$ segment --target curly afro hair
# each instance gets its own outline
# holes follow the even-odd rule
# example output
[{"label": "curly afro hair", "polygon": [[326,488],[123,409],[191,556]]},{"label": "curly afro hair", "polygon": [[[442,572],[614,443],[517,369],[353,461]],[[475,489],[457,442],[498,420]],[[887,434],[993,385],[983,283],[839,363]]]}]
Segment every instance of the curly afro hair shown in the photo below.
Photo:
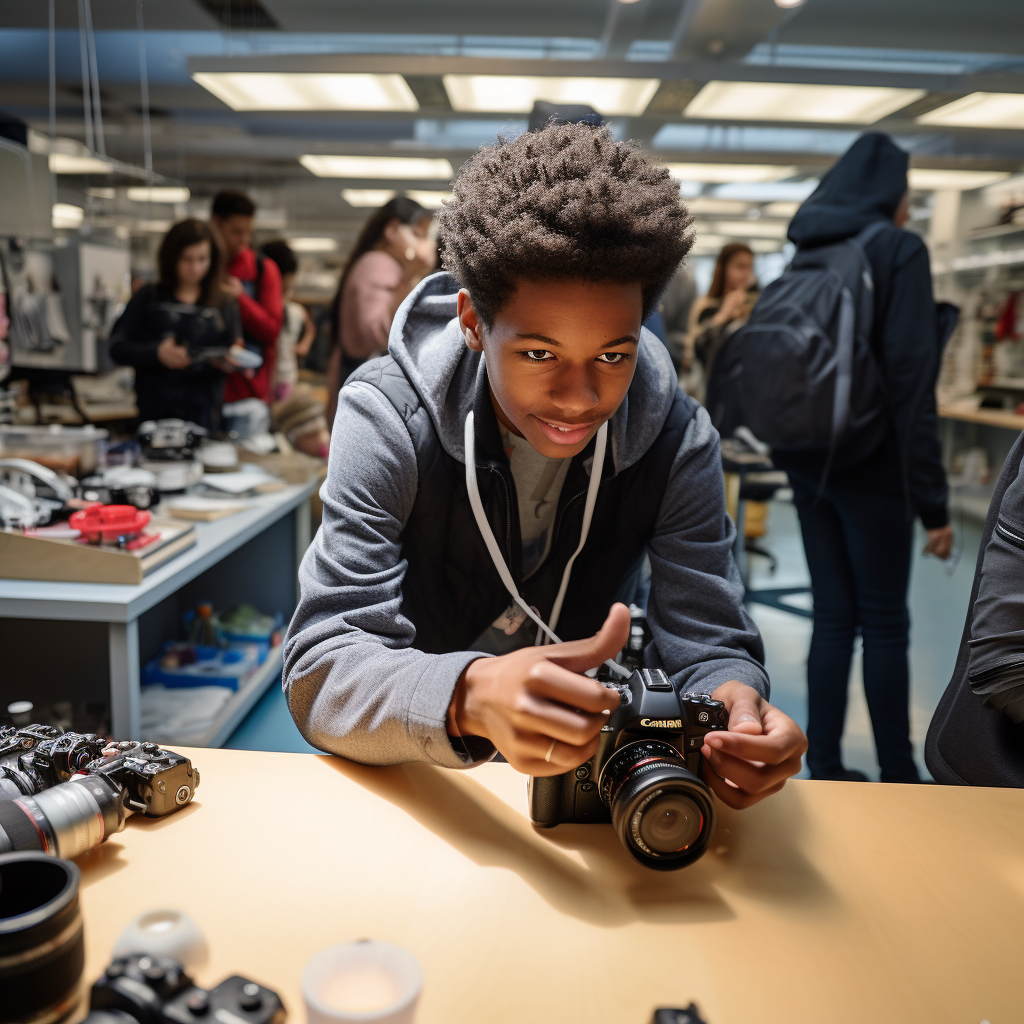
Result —
[{"label": "curly afro hair", "polygon": [[641,283],[644,320],[653,311],[664,289],[692,245],[691,218],[667,169],[653,161],[638,144],[617,142],[606,127],[562,122],[484,148],[461,167],[453,186],[453,196],[437,215],[444,266],[469,290],[474,306],[486,326],[492,326],[496,314],[515,291],[517,280],[559,278],[594,282]]}]

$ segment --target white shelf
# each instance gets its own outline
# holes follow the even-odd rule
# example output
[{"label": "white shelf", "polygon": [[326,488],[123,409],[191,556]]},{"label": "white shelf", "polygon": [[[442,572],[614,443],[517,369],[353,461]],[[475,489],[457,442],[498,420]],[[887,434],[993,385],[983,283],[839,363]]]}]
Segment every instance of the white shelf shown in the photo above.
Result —
[{"label": "white shelf", "polygon": [[283,663],[283,643],[271,649],[266,660],[227,702],[202,734],[190,732],[178,736],[160,731],[144,735],[142,739],[152,739],[166,746],[221,747],[257,702],[281,674]]}]

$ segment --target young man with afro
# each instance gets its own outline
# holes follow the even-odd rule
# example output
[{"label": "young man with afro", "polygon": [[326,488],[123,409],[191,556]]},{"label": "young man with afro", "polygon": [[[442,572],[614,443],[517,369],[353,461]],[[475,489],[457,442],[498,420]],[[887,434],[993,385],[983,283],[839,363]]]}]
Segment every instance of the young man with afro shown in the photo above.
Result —
[{"label": "young man with afro", "polygon": [[647,618],[653,635],[644,664],[663,668],[681,692],[709,694],[727,704],[730,728],[706,740],[707,781],[724,802],[742,808],[776,792],[798,770],[806,742],[799,727],[769,703],[761,638],[742,605],[743,590],[731,553],[735,530],[726,513],[718,437],[703,409],[679,390],[666,348],[641,326],[690,247],[690,217],[668,172],[633,144],[617,142],[606,128],[558,123],[484,149],[462,167],[439,221],[444,271],[425,279],[401,306],[392,327],[388,354],[352,375],[341,392],[323,495],[324,522],[301,565],[301,598],[286,639],[284,685],[291,713],[307,740],[325,750],[372,765],[424,761],[454,768],[472,767],[500,754],[520,772],[538,776],[562,773],[588,760],[618,695],[584,674],[618,653],[629,635],[629,609],[646,553],[652,566]]}]

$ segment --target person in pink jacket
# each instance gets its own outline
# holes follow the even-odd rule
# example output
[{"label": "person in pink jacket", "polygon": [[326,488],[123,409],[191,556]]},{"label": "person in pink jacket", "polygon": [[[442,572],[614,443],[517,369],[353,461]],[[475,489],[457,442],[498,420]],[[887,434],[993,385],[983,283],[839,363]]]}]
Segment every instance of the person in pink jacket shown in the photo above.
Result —
[{"label": "person in pink jacket", "polygon": [[401,196],[391,200],[374,213],[362,230],[342,274],[332,309],[332,347],[328,362],[328,426],[333,423],[340,387],[351,372],[362,363],[387,351],[390,328],[397,309],[419,281],[433,270],[437,260],[436,245],[429,236],[431,213],[411,199]]}]

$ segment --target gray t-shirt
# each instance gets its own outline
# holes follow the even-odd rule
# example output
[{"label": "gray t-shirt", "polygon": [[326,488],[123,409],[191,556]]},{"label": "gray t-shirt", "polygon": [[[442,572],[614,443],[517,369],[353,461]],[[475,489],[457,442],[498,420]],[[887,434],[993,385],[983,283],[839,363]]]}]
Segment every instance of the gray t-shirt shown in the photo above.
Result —
[{"label": "gray t-shirt", "polygon": [[571,459],[550,459],[538,453],[526,439],[509,432],[502,432],[502,438],[516,487],[522,540],[522,567],[524,580],[530,578],[538,569],[549,553],[556,510]]},{"label": "gray t-shirt", "polygon": [[[550,459],[537,452],[527,440],[507,431],[502,431],[502,439],[516,488],[522,541],[522,573],[525,581],[540,568],[550,551],[556,510],[571,459]],[[470,648],[494,654],[503,654],[534,643],[537,629],[510,597],[509,607]]]}]

